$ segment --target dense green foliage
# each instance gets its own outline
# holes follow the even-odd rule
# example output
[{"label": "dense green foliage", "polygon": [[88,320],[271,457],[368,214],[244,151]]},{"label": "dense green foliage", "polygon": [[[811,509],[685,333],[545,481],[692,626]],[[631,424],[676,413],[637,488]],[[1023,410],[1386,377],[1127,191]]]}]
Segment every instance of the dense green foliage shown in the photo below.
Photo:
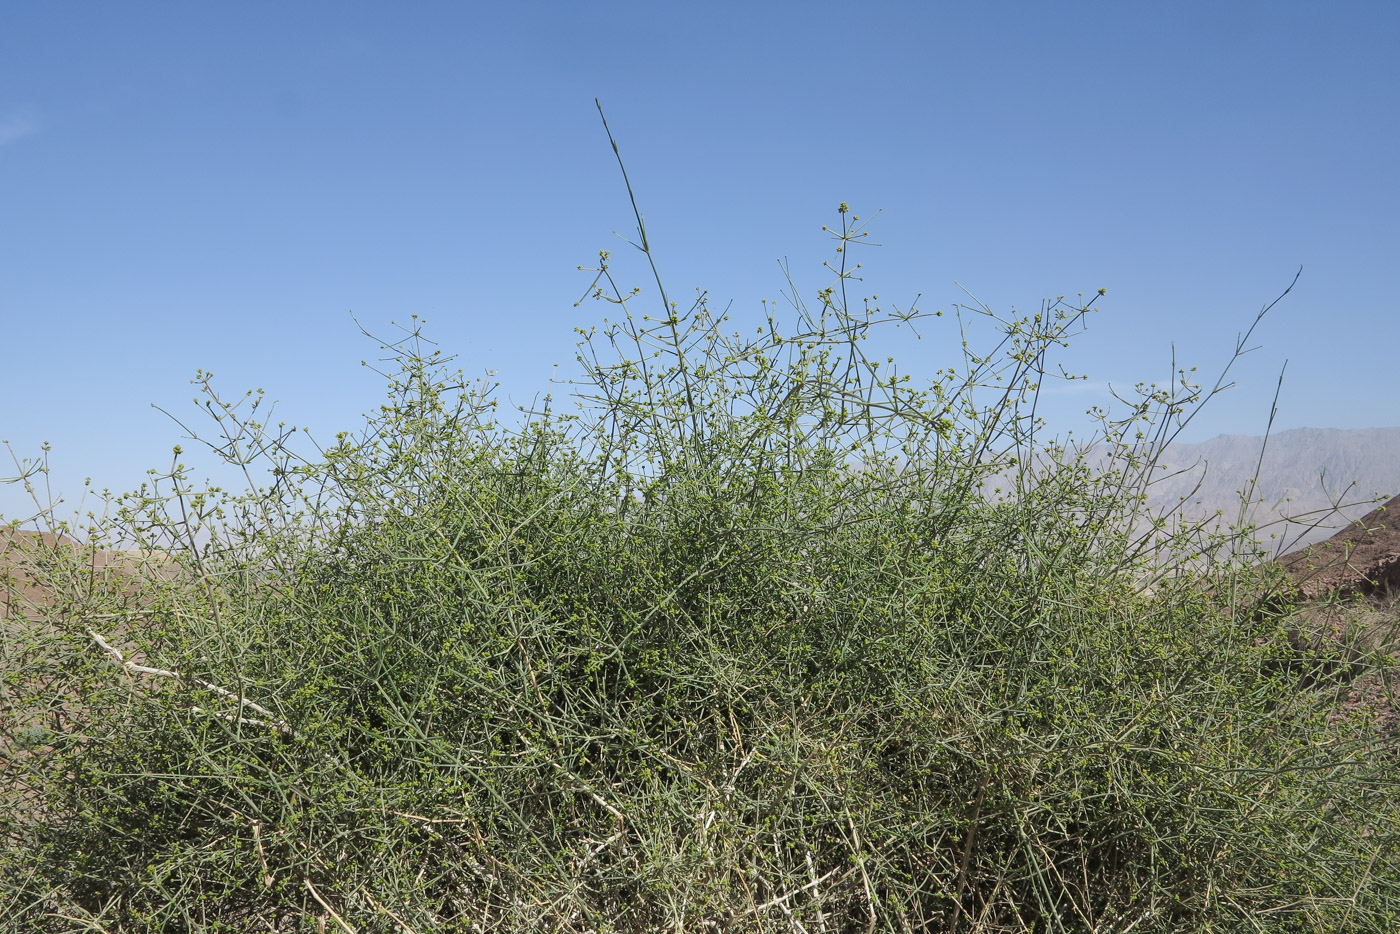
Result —
[{"label": "dense green foliage", "polygon": [[[180,571],[134,578],[82,574],[81,559],[55,548],[39,562],[59,600],[48,610],[6,623],[1,782],[14,790],[0,823],[0,923],[37,931],[1064,931],[1068,932],[1400,930],[1400,878],[1394,748],[1336,712],[1336,691],[1301,688],[1281,610],[1260,609],[1256,579],[1224,562],[1144,587],[1163,568],[1194,566],[1206,544],[1189,530],[1144,535],[1141,493],[1153,470],[1148,451],[1202,399],[1189,385],[1146,389],[1130,420],[1104,423],[1100,445],[1119,454],[1109,471],[1037,439],[1035,405],[1051,351],[1080,327],[1089,307],[1053,301],[1036,314],[997,320],[1001,344],[920,386],[864,352],[877,327],[915,328],[932,315],[847,303],[862,227],[842,208],[834,283],[811,309],[795,299],[791,333],[772,317],[745,338],[699,303],[684,315],[663,298],[659,320],[633,315],[603,256],[594,294],[619,305],[622,320],[582,334],[577,410],[529,412],[517,427],[498,422],[489,387],[466,385],[413,329],[390,348],[389,400],[359,433],[301,459],[292,436],[257,421],[259,403],[226,403],[203,383],[220,431],[209,447],[250,471],[249,493],[197,492],[180,465],[125,501],[95,533],[175,556]],[[147,671],[124,666],[91,635],[138,652]]]}]

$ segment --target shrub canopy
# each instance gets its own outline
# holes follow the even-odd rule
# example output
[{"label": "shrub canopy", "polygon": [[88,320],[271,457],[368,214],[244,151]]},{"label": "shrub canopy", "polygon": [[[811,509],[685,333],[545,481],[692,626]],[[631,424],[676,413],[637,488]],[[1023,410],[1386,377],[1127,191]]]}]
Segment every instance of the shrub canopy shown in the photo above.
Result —
[{"label": "shrub canopy", "polygon": [[[655,931],[1394,931],[1399,900],[1393,747],[1337,711],[1334,681],[1301,690],[1286,608],[1258,601],[1259,582],[1233,564],[1192,564],[1219,543],[1145,513],[1143,494],[1163,445],[1205,398],[1193,384],[1144,388],[1122,421],[1103,417],[1093,466],[1086,447],[1048,443],[1035,411],[1056,350],[1082,328],[1090,306],[1057,299],[1028,316],[958,309],[964,364],[921,383],[865,351],[881,328],[927,328],[938,315],[850,300],[865,226],[842,205],[833,280],[809,307],[794,286],[790,329],[774,314],[742,331],[703,304],[637,316],[603,253],[591,291],[621,315],[582,333],[573,409],[546,402],[514,423],[499,421],[490,385],[467,383],[413,326],[388,349],[388,400],[360,431],[303,457],[292,434],[259,421],[260,395],[226,403],[202,376],[216,453],[249,472],[245,494],[195,487],[181,461],[91,529],[95,542],[134,541],[181,564],[132,588],[82,571],[82,555],[39,549],[32,561],[56,595],[51,607],[6,621],[1,778],[16,804],[1,815],[0,896],[14,922],[37,931]],[[978,318],[999,332],[991,351],[974,352],[968,329]]]}]

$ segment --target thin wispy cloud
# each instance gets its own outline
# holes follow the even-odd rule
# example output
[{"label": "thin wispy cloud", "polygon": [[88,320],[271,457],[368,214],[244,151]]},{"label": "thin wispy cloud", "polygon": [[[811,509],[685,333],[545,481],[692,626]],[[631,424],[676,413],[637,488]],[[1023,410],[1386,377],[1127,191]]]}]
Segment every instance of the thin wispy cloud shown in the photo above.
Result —
[{"label": "thin wispy cloud", "polygon": [[11,114],[0,118],[0,147],[6,146],[24,138],[38,133],[39,125],[32,117],[22,114]]}]

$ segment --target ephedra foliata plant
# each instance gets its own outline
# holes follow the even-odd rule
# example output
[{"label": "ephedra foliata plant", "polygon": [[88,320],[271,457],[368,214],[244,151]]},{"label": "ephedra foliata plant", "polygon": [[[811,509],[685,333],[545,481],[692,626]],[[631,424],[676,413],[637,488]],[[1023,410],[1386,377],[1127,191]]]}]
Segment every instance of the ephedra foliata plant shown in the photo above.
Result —
[{"label": "ephedra foliata plant", "polygon": [[[1144,390],[1123,419],[1103,418],[1095,455],[1043,441],[1035,406],[1059,347],[1083,328],[1091,304],[1056,300],[1031,315],[879,309],[858,299],[855,261],[867,224],[841,205],[830,284],[780,314],[745,322],[625,287],[607,254],[591,273],[610,320],[580,333],[579,375],[539,410],[502,416],[488,385],[468,383],[413,325],[385,347],[388,400],[362,429],[310,453],[260,417],[261,396],[228,403],[203,379],[211,449],[249,472],[245,494],[198,488],[181,460],[93,527],[94,540],[133,542],[168,561],[158,575],[84,574],[80,553],[52,548],[33,562],[56,591],[52,604],[6,624],[4,781],[16,805],[4,810],[0,902],[15,929],[42,931],[641,931],[926,932],[1395,931],[1400,904],[1393,747],[1334,715],[1335,693],[1299,690],[1279,614],[1255,598],[1268,581],[1216,556],[1221,542],[1146,514],[1142,497],[1162,445],[1209,396],[1188,383]],[[870,335],[898,326],[968,343],[963,366],[922,379],[866,354]],[[996,332],[989,349],[974,351],[977,322]],[[653,254],[638,212],[639,247]]]}]

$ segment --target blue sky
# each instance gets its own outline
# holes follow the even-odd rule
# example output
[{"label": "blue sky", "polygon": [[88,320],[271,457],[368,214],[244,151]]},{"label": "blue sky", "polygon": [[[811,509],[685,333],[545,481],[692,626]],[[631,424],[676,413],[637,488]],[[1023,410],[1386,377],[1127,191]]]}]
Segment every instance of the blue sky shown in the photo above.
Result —
[{"label": "blue sky", "polygon": [[[8,5],[0,16],[0,338],[6,375],[0,434],[24,458],[50,441],[53,491],[75,504],[84,476],[116,491],[139,485],[146,467],[165,466],[181,431],[151,404],[191,418],[194,370],[212,370],[224,394],[265,387],[281,418],[329,438],[381,402],[383,380],[359,365],[377,351],[350,318],[381,334],[415,313],[470,377],[495,370],[505,399],[525,400],[573,371],[574,326],[595,324],[608,310],[580,298],[598,249],[612,249],[621,281],[651,287],[642,259],[613,234],[633,231],[632,211],[592,101],[600,98],[626,160],[672,298],[703,288],[740,323],[761,320],[761,299],[782,299],[784,256],[806,296],[830,282],[823,268],[839,201],[875,218],[863,289],[895,305],[950,310],[969,290],[997,311],[1034,311],[1045,297],[1108,289],[1090,331],[1065,357],[1091,384],[1051,400],[1051,429],[1069,428],[1105,388],[1167,377],[1172,355],[1211,374],[1229,357],[1237,333],[1305,267],[1297,286],[1256,332],[1257,349],[1236,366],[1237,387],[1206,410],[1187,440],[1264,430],[1280,367],[1288,360],[1276,428],[1395,426],[1394,293],[1400,255],[1400,5],[1392,3],[529,3],[144,3]],[[946,326],[897,351],[907,373],[928,373],[955,360],[955,333]],[[15,485],[0,486],[0,514],[17,519],[32,511]]]}]

